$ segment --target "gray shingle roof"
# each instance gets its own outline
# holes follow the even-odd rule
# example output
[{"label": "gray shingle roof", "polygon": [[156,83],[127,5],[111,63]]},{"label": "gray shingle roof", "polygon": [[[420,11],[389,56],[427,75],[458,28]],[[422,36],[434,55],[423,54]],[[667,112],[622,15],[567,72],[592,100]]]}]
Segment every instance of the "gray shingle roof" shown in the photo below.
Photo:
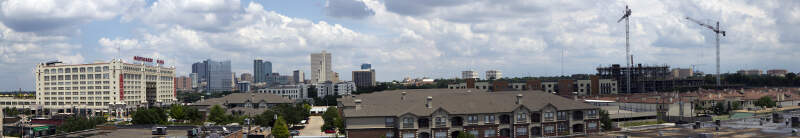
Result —
[{"label": "gray shingle roof", "polygon": [[[345,108],[343,111],[346,117],[390,116],[398,116],[409,113],[420,116],[427,116],[440,108],[446,111],[450,114],[474,114],[487,113],[510,112],[522,106],[533,111],[536,111],[550,104],[559,110],[594,109],[598,107],[540,91],[514,91],[492,92],[482,92],[475,90],[470,91],[463,89],[416,89],[412,90],[399,90],[379,92],[367,94],[348,96],[338,99],[343,106],[348,107],[355,107],[354,99],[361,99],[361,105],[359,109],[351,108]],[[425,105],[428,96],[432,96],[432,107],[428,109]],[[522,94],[522,101],[520,105],[515,103],[517,94]],[[401,99],[402,92],[406,92],[405,99]]]},{"label": "gray shingle roof", "polygon": [[263,100],[267,103],[293,103],[293,100],[277,95],[265,93],[233,93],[223,97],[217,98],[208,99],[201,101],[196,102],[191,105],[207,105],[209,106],[218,104],[223,106],[226,102],[231,103],[243,103],[249,99],[252,103],[257,103]]}]

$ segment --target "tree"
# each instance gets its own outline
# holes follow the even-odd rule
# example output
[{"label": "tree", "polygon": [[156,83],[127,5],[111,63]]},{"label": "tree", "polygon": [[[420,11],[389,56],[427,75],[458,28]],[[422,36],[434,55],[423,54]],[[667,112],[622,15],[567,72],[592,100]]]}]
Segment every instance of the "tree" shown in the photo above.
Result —
[{"label": "tree", "polygon": [[275,122],[272,129],[272,135],[276,138],[288,138],[290,134],[289,135],[288,127],[285,123],[282,118],[278,118]]},{"label": "tree", "polygon": [[303,105],[299,104],[279,104],[279,105],[273,108],[280,116],[284,118],[287,124],[292,125],[300,123],[301,120],[308,118],[309,115],[310,117],[310,109],[305,108]]},{"label": "tree", "polygon": [[184,109],[186,115],[186,119],[190,120],[192,124],[201,124],[205,121],[204,114],[200,112],[199,111],[199,110],[193,107],[188,107]]},{"label": "tree", "polygon": [[271,126],[274,122],[275,121],[274,118],[276,114],[274,111],[268,110],[263,112],[262,113],[255,116],[254,119],[254,124],[259,125],[263,127]]},{"label": "tree", "polygon": [[612,119],[611,121],[610,116],[608,112],[609,111],[603,110],[599,110],[600,118],[601,128],[604,130],[609,131],[613,128],[612,123]]},{"label": "tree", "polygon": [[729,113],[734,110],[740,110],[741,108],[741,103],[737,102],[738,101],[733,101],[732,103],[731,101],[730,108],[728,110]]},{"label": "tree", "polygon": [[776,104],[771,98],[767,96],[764,96],[760,98],[754,103],[756,106],[762,107],[771,108],[775,106],[776,106]]},{"label": "tree", "polygon": [[208,119],[209,121],[214,122],[219,125],[224,124],[228,119],[226,115],[226,110],[222,108],[222,107],[218,105],[215,105],[210,108],[209,113]]},{"label": "tree", "polygon": [[166,112],[162,109],[160,108],[155,107],[151,108],[140,108],[136,110],[133,114],[132,119],[132,123],[135,124],[166,124],[168,116]]},{"label": "tree", "polygon": [[459,132],[457,136],[457,138],[475,138],[475,136],[471,134],[463,132]]},{"label": "tree", "polygon": [[321,128],[322,131],[327,130],[339,130],[339,134],[340,133],[344,134],[344,125],[343,120],[339,114],[338,109],[335,107],[328,107],[326,111],[324,112],[322,116],[324,123]]},{"label": "tree", "polygon": [[718,115],[725,114],[727,114],[727,110],[725,109],[724,104],[723,102],[718,102],[711,108],[713,108],[713,112]]},{"label": "tree", "polygon": [[88,118],[75,116],[67,119],[64,123],[59,126],[56,127],[56,130],[61,133],[66,133],[71,132],[88,129],[95,128],[96,125],[102,124],[106,122],[106,118],[104,117],[94,117]]},{"label": "tree", "polygon": [[184,120],[188,119],[186,113],[186,109],[183,105],[177,104],[173,104],[170,108],[169,112],[169,116],[175,119],[179,122],[181,122]]}]

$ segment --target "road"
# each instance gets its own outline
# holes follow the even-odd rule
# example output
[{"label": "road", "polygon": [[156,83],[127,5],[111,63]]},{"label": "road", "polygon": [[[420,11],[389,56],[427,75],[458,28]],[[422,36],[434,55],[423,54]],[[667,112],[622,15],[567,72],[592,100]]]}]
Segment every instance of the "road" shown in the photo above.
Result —
[{"label": "road", "polygon": [[321,127],[324,123],[323,118],[322,120],[321,116],[310,116],[309,118],[309,122],[302,130],[298,130],[300,131],[300,136],[327,136],[321,131]]}]

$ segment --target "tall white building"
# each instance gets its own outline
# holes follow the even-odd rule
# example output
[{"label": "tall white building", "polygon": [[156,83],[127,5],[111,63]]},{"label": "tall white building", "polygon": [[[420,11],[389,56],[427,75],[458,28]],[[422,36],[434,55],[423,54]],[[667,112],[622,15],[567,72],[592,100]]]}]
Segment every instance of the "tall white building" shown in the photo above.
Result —
[{"label": "tall white building", "polygon": [[486,74],[486,79],[489,80],[498,79],[502,78],[502,72],[498,70],[488,70],[487,72],[486,70],[485,76]]},{"label": "tall white building", "polygon": [[90,114],[113,113],[117,116],[124,116],[128,110],[149,106],[168,105],[177,101],[174,81],[175,67],[162,67],[163,61],[157,60],[158,64],[152,63],[154,59],[138,57],[134,58],[142,63],[126,63],[119,59],[108,62],[85,64],[76,64],[70,65],[51,62],[38,64],[35,69],[36,83],[36,105],[46,113],[83,113]]},{"label": "tall white building", "polygon": [[331,54],[323,50],[321,53],[313,53],[310,55],[311,69],[311,83],[315,84],[318,83],[323,83],[327,81],[333,81],[335,76],[335,74],[332,70],[331,61],[332,61]]},{"label": "tall white building", "polygon": [[462,79],[468,79],[470,78],[474,79],[478,79],[479,77],[478,78],[478,73],[474,71],[470,71],[472,70],[468,71],[462,71]]}]

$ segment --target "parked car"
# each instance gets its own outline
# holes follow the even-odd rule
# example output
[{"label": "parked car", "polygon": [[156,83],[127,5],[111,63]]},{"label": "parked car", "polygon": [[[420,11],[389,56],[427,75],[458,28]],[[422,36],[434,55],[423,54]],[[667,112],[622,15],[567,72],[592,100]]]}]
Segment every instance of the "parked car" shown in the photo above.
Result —
[{"label": "parked car", "polygon": [[334,130],[325,130],[324,132],[327,134],[336,133],[336,131]]},{"label": "parked car", "polygon": [[301,133],[299,131],[295,130],[291,130],[290,133],[290,135],[295,136],[297,136]]},{"label": "parked car", "polygon": [[154,126],[152,129],[152,135],[167,135],[167,132],[166,127],[162,126]]}]

